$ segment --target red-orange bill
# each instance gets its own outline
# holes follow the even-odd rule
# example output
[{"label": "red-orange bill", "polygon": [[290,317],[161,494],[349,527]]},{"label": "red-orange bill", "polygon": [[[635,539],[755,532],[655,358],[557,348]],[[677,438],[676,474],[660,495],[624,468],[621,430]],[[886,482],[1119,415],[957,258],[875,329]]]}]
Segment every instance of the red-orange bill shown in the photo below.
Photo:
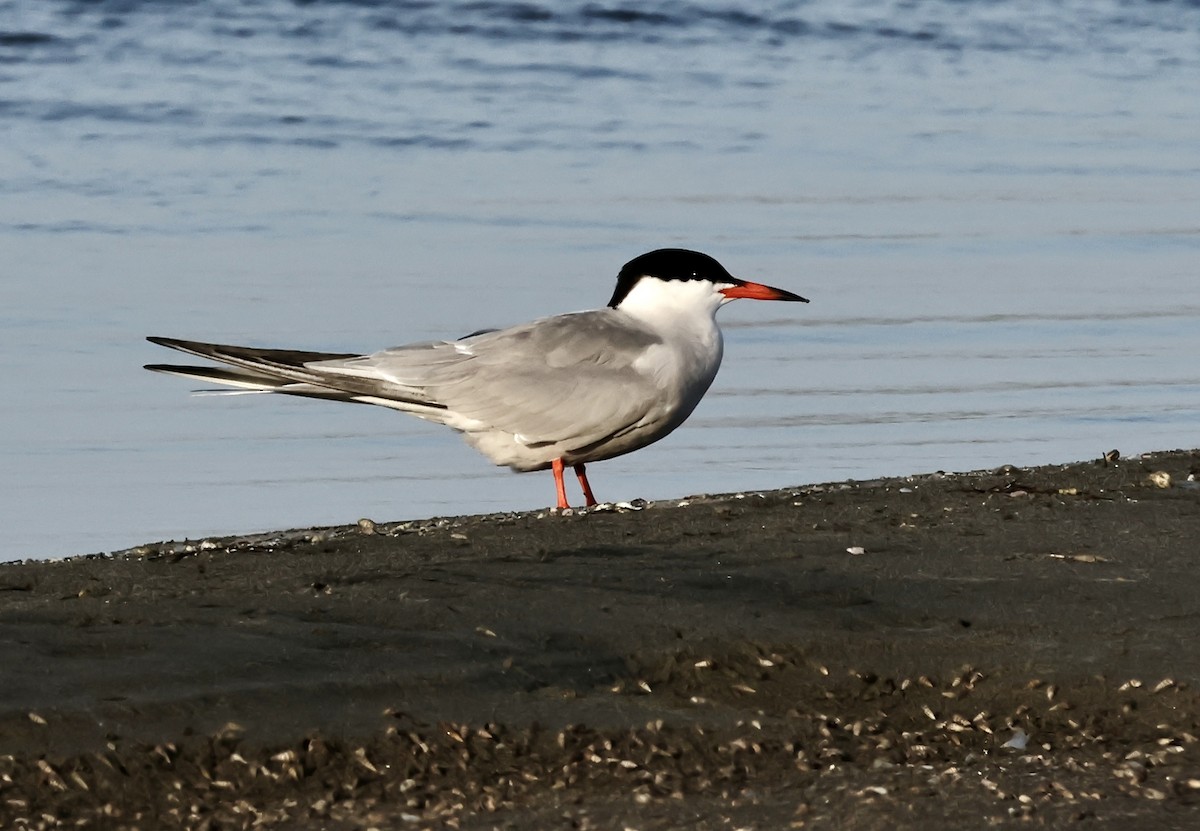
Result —
[{"label": "red-orange bill", "polygon": [[753,282],[743,281],[736,285],[720,290],[722,294],[732,299],[739,298],[762,300],[771,300],[809,302],[806,298],[788,291]]}]

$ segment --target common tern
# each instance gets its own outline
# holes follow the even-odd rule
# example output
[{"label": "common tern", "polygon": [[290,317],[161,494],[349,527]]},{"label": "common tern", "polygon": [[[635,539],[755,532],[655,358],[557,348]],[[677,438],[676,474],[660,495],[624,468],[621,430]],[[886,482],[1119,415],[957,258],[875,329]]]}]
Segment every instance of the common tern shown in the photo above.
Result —
[{"label": "common tern", "polygon": [[146,365],[146,369],[224,385],[227,393],[266,392],[384,406],[451,427],[496,464],[521,472],[551,469],[555,479],[558,509],[569,508],[563,477],[566,466],[573,466],[587,506],[596,505],[584,464],[629,453],[667,436],[690,415],[714,380],[723,356],[723,338],[714,316],[719,307],[737,298],[809,302],[793,292],[736,278],[711,256],[684,249],[659,249],[634,258],[621,269],[613,295],[606,308],[558,315],[504,329],[479,331],[459,339],[411,344],[368,354],[313,352],[225,345],[151,336],[151,342],[228,365],[216,366]]}]

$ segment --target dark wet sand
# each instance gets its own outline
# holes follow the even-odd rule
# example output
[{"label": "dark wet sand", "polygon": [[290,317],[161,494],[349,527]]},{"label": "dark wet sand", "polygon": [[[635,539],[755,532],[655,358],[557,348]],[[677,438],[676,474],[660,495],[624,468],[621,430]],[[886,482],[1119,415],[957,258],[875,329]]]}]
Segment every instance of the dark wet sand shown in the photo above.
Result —
[{"label": "dark wet sand", "polygon": [[[1118,461],[798,488],[789,491],[655,503],[644,510],[561,516],[533,513],[319,530],[185,544],[153,544],[119,556],[0,565],[0,828],[238,828],[689,829],[1066,827],[1155,829],[1200,827],[1200,593],[1200,482],[1200,450]],[[1024,749],[1004,746],[1020,729],[1030,736]],[[1161,470],[1172,477],[1168,488],[1150,481]]]}]

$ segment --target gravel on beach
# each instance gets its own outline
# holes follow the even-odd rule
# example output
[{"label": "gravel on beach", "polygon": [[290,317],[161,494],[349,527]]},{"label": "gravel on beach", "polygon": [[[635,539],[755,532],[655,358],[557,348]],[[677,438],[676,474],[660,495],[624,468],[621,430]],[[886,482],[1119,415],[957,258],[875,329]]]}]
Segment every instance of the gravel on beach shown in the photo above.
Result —
[{"label": "gravel on beach", "polygon": [[122,553],[0,564],[0,825],[6,828],[193,829],[821,829],[1049,827],[1169,829],[1200,827],[1200,591],[1200,451],[1174,451],[1061,465],[806,486],[778,491],[626,503],[592,509],[387,522],[146,545]]}]

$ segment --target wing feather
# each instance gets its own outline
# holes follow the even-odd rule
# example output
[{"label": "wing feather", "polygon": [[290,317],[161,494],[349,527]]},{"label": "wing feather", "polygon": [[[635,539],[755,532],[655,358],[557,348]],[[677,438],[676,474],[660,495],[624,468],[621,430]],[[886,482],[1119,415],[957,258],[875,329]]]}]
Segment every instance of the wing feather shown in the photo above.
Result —
[{"label": "wing feather", "polygon": [[260,349],[151,337],[155,343],[231,365],[234,370],[156,365],[153,369],[250,389],[361,401],[395,407],[443,422],[469,434],[506,433],[531,449],[551,445],[573,450],[589,447],[661,418],[662,397],[654,375],[641,359],[662,339],[629,316],[610,308],[547,318],[507,329],[478,332],[459,340],[412,344],[363,355]]},{"label": "wing feather", "polygon": [[605,309],[548,318],[507,329],[480,333],[458,340],[399,347],[361,357],[307,364],[309,371],[374,379],[418,392],[460,417],[459,428],[471,431],[493,429],[521,437],[517,440],[530,447],[567,442],[574,447],[588,446],[639,423],[659,398],[653,377],[637,368],[637,361],[647,348],[662,342],[656,335],[613,310]]}]

